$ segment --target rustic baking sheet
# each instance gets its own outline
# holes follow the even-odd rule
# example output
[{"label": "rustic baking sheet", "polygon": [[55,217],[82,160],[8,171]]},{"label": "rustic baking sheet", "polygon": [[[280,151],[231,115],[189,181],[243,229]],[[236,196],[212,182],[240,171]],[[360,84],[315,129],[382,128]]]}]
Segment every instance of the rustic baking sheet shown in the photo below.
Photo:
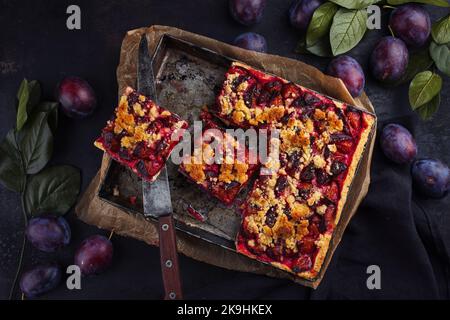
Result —
[{"label": "rustic baking sheet", "polygon": [[[174,28],[163,26],[153,26],[128,32],[122,44],[121,58],[117,73],[120,93],[127,85],[135,87],[136,75],[137,49],[141,35],[146,32],[149,42],[150,52],[154,51],[163,35],[168,34],[207,48],[234,59],[240,60],[259,69],[276,74],[287,79],[374,113],[373,107],[365,95],[355,100],[350,96],[340,80],[326,76],[316,69],[299,61],[276,56],[247,51],[198,35]],[[178,247],[180,252],[195,259],[230,269],[252,272],[291,279],[302,284],[315,288],[319,283],[344,230],[359,204],[366,194],[370,180],[370,161],[375,137],[372,137],[352,186],[353,191],[349,196],[346,207],[330,244],[330,248],[319,276],[315,281],[308,281],[296,278],[287,273],[217,246],[182,233],[178,233]],[[101,169],[92,182],[77,206],[76,213],[83,221],[107,229],[113,229],[118,233],[143,240],[155,246],[158,241],[157,231],[153,223],[144,219],[142,215],[130,214],[110,203],[102,200],[97,195],[104,177],[114,164],[108,157],[104,156]],[[223,231],[225,239],[234,230],[220,230],[223,226],[220,221],[222,212],[236,217],[233,211],[217,203],[213,208],[217,213],[209,216],[209,221],[216,230],[211,231]],[[190,196],[193,201],[199,194],[193,191],[189,197],[189,192],[196,189],[190,186],[187,194],[181,198],[173,197],[174,207],[178,206],[180,212],[188,206]],[[212,92],[209,99],[214,97],[214,88],[200,76],[195,86],[199,86],[200,92],[207,91]],[[164,93],[164,86],[158,86],[160,101],[163,106],[170,105],[170,92]],[[189,72],[189,67],[182,63],[176,64],[182,56],[172,58],[173,68],[180,68],[186,72],[185,76],[198,76]],[[187,105],[199,108],[204,105],[204,101],[187,100]],[[181,81],[184,79],[167,79],[162,75],[158,75],[160,85],[164,81]],[[131,193],[140,194],[139,182]],[[179,185],[182,189],[189,184],[185,181]],[[178,172],[170,171],[174,177]],[[183,110],[176,110],[183,116]],[[113,113],[114,106],[110,106]]]}]

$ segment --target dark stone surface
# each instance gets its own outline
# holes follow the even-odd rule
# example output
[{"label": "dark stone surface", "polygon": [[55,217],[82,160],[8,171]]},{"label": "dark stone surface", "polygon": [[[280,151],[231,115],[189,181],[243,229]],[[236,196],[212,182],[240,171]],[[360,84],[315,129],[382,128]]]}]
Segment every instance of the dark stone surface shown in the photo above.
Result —
[{"label": "dark stone surface", "polygon": [[[287,13],[290,1],[269,1],[263,21],[255,27],[244,27],[233,21],[228,12],[226,0],[190,1],[133,0],[115,1],[75,1],[82,9],[82,31],[69,31],[66,27],[66,9],[73,1],[53,0],[13,1],[0,0],[0,137],[4,137],[15,122],[15,94],[22,78],[37,79],[41,82],[46,97],[51,100],[56,83],[66,75],[76,75],[87,79],[95,89],[99,101],[98,108],[92,116],[83,120],[74,120],[61,116],[52,164],[72,164],[82,169],[83,191],[100,166],[101,153],[93,147],[92,142],[112,112],[117,98],[115,70],[118,63],[121,41],[126,31],[135,28],[157,24],[171,25],[230,43],[240,33],[250,31],[261,33],[267,39],[270,53],[298,59],[324,70],[329,59],[299,55],[292,52],[300,35],[288,26]],[[440,201],[424,199],[411,194],[407,168],[389,164],[377,147],[372,172],[374,177],[369,196],[350,225],[335,256],[322,286],[311,296],[321,298],[422,298],[448,294],[448,262],[434,247],[436,237],[430,237],[429,229],[436,228],[437,233],[445,235],[443,249],[448,255],[450,227],[449,211],[450,197]],[[162,294],[158,250],[136,240],[115,236],[113,240],[115,251],[113,267],[101,276],[82,279],[82,290],[69,291],[64,284],[44,297],[50,299],[137,299],[160,298]],[[284,298],[303,299],[311,295],[310,290],[288,282],[250,274],[228,271],[181,257],[181,267],[186,298]],[[411,112],[407,98],[407,85],[395,88],[383,88],[367,74],[366,91],[375,106],[381,124],[388,121],[399,121],[412,130],[419,147],[419,157],[437,157],[450,164],[450,132],[448,108],[449,104],[450,79],[444,78],[441,107],[431,122],[422,122]],[[0,187],[0,298],[7,298],[16,267],[23,229],[23,222],[19,196]],[[88,235],[107,233],[78,221],[72,211],[68,216],[74,234],[70,247],[54,255],[44,254],[28,246],[24,263],[26,268],[41,261],[55,259],[63,265],[71,264],[76,246]],[[349,53],[362,64],[365,73],[368,69],[368,58],[376,40],[388,32],[384,29],[368,32],[360,45]],[[382,290],[369,291],[365,286],[367,264],[382,264],[384,281]],[[426,250],[432,266],[409,272],[394,260],[405,261],[421,254]],[[449,10],[428,7],[433,20]],[[397,225],[406,230],[389,243],[389,230],[395,233]],[[411,271],[423,264],[423,260],[411,261]],[[392,184],[389,178],[402,176],[401,184]],[[412,237],[425,245],[426,249],[410,243]],[[354,259],[347,252],[364,252]],[[383,10],[383,26],[390,10]],[[381,205],[378,196],[388,192]],[[426,289],[422,283],[431,283]]]}]

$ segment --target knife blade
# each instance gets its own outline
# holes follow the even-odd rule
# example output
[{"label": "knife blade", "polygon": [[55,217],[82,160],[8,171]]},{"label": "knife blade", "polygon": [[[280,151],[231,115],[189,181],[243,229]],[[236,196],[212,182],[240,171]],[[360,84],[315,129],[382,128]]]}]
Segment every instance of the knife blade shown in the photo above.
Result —
[{"label": "knife blade", "polygon": [[145,181],[143,182],[144,206],[144,215],[147,216],[160,217],[172,213],[172,206],[167,172],[167,168],[164,166],[160,174],[154,182],[150,183]]},{"label": "knife blade", "polygon": [[[153,183],[143,180],[143,191],[144,215],[157,218],[159,223],[159,241],[161,265],[165,292],[165,299],[182,299],[181,281],[180,276],[176,240],[175,226],[172,215],[173,212],[172,207],[170,191],[166,166],[165,165],[159,176]],[[155,81],[153,71],[152,59],[149,53],[146,33],[141,37],[138,54],[138,60],[137,89],[141,94],[145,95],[157,103]]]},{"label": "knife blade", "polygon": [[139,46],[138,57],[138,63],[137,86],[137,90],[142,94],[147,96],[151,99],[156,103],[157,98],[155,84],[153,69],[152,60],[148,48],[148,44],[147,39],[145,33],[141,39]]}]

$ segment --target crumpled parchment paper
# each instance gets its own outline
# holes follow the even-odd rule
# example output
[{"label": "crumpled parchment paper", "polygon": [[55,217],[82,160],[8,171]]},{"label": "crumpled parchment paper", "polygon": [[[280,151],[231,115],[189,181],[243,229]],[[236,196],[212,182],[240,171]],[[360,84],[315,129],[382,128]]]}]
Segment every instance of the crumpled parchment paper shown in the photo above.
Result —
[{"label": "crumpled parchment paper", "polygon": [[[361,107],[374,113],[374,108],[365,93],[357,99],[353,99],[339,79],[327,76],[317,69],[300,61],[278,56],[248,51],[213,39],[168,26],[155,25],[148,28],[142,28],[130,31],[126,34],[121,47],[120,61],[117,71],[117,79],[119,87],[119,95],[127,85],[135,88],[138,50],[141,35],[146,32],[149,45],[150,52],[154,51],[162,34],[169,34],[176,37],[210,49],[234,59],[242,61],[252,66],[280,76],[289,80],[348,103]],[[179,252],[194,259],[225,268],[240,271],[251,272],[281,278],[288,278],[298,283],[314,288],[318,286],[348,223],[367,193],[370,181],[370,166],[375,136],[373,136],[366,150],[365,155],[360,165],[359,172],[353,183],[352,192],[349,196],[346,207],[337,226],[319,277],[313,282],[300,279],[278,269],[265,265],[241,255],[195,238],[181,232],[177,232],[177,243]],[[75,209],[77,216],[84,222],[109,230],[114,229],[115,233],[144,241],[151,245],[158,245],[158,233],[155,224],[138,215],[131,215],[101,200],[97,195],[100,184],[111,159],[105,154],[99,171],[81,198]]]}]

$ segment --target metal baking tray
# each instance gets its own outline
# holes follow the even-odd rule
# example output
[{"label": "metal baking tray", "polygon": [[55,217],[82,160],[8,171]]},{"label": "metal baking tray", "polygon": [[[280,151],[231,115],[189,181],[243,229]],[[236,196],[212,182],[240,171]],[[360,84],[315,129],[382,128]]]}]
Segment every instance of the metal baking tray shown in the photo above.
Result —
[{"label": "metal baking tray", "polygon": [[[159,105],[179,115],[191,124],[199,118],[200,111],[204,106],[214,104],[215,96],[220,88],[231,60],[210,50],[199,47],[168,35],[164,35],[159,42],[154,54],[152,61],[156,82],[156,88]],[[182,174],[178,172],[178,167],[169,160],[167,165],[175,222],[178,229],[191,235],[223,247],[229,250],[235,250],[234,240],[240,226],[240,219],[234,206],[226,206],[203,192],[195,185],[187,180]],[[143,214],[142,184],[140,179],[132,171],[112,160],[99,190],[99,197],[129,213],[136,214]],[[201,222],[187,212],[189,207],[203,215],[207,221]]]},{"label": "metal baking tray", "polygon": [[[152,62],[156,81],[156,88],[159,105],[179,115],[191,124],[198,119],[201,109],[205,106],[214,104],[217,95],[225,78],[225,74],[230,65],[234,60],[211,50],[197,46],[193,44],[166,34],[160,40],[154,54]],[[240,226],[241,218],[235,205],[228,206],[224,205],[204,192],[178,172],[178,167],[168,160],[167,165],[175,221],[177,229],[190,235],[230,250],[235,251],[235,239]],[[101,184],[98,195],[103,200],[131,214],[143,214],[142,184],[140,178],[127,168],[111,160],[104,179]],[[205,216],[207,221],[199,221],[190,214],[188,208],[198,212]],[[243,200],[251,185],[251,180],[247,188],[241,191],[235,204]]]}]

